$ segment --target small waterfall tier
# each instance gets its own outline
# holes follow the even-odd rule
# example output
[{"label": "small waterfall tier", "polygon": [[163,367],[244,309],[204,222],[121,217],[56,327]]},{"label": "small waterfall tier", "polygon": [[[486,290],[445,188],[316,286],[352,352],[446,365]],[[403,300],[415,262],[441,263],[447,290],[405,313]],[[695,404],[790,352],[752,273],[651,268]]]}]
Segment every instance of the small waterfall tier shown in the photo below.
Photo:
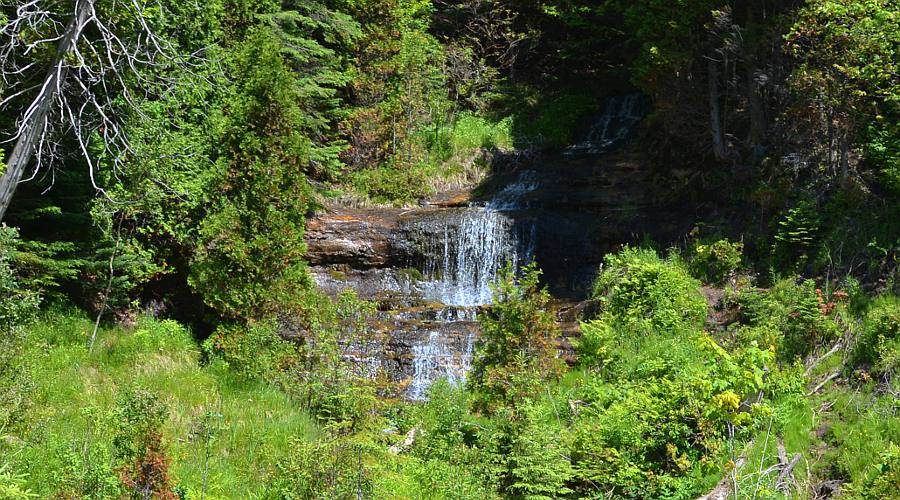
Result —
[{"label": "small waterfall tier", "polygon": [[501,212],[490,208],[473,207],[437,211],[413,221],[405,227],[407,240],[414,244],[416,252],[410,264],[422,272],[424,279],[420,285],[425,299],[453,306],[476,306],[489,304],[491,300],[490,284],[495,281],[499,270],[508,263],[515,265],[520,261],[520,245],[511,220]]},{"label": "small waterfall tier", "polygon": [[641,94],[628,94],[630,95],[610,97],[606,100],[603,113],[594,122],[583,139],[566,150],[566,154],[601,154],[610,150],[627,139],[634,128],[644,116],[646,106],[645,100]]}]

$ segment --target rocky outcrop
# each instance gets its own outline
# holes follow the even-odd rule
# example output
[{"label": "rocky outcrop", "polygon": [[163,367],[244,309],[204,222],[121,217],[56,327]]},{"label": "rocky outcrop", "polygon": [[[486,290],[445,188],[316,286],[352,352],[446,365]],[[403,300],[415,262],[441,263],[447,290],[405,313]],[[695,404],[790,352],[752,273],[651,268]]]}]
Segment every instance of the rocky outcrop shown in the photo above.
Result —
[{"label": "rocky outcrop", "polygon": [[632,154],[618,153],[610,155],[562,155],[498,173],[475,192],[462,191],[448,192],[414,208],[338,208],[309,218],[307,228],[307,257],[318,286],[333,296],[348,288],[356,291],[362,298],[378,302],[380,311],[373,327],[385,341],[373,352],[370,347],[348,354],[367,370],[377,367],[404,390],[405,397],[422,399],[430,383],[442,376],[460,382],[465,376],[480,327],[474,318],[478,307],[491,301],[488,283],[496,277],[496,269],[513,259],[520,265],[534,258],[543,270],[543,281],[560,301],[559,316],[561,326],[560,355],[569,362],[574,362],[573,339],[580,336],[580,320],[590,313],[590,303],[584,302],[603,256],[622,244],[649,237],[665,242],[685,232],[690,217],[679,216],[676,211],[655,207],[647,189],[650,174]]},{"label": "rocky outcrop", "polygon": [[386,267],[394,265],[395,255],[391,240],[396,231],[400,212],[395,210],[383,209],[366,210],[352,209],[345,209],[314,216],[308,220],[306,229],[307,261],[314,266],[329,265],[342,265],[355,269],[366,269]]}]

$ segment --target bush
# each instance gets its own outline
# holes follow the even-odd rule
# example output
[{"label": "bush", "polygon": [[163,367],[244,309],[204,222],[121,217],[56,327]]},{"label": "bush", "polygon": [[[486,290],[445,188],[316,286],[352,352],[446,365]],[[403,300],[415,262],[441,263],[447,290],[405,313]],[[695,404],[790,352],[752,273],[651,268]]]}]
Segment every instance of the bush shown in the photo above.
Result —
[{"label": "bush", "polygon": [[707,283],[720,284],[735,273],[741,265],[743,247],[743,243],[730,241],[725,238],[708,244],[698,243],[694,245],[691,253],[690,266],[695,276],[699,277]]},{"label": "bush", "polygon": [[769,291],[757,290],[745,290],[738,295],[737,300],[745,322],[753,326],[766,327],[771,331],[782,332],[774,339],[780,359],[791,360],[798,356],[804,356],[814,351],[817,347],[829,344],[837,338],[838,330],[833,321],[828,317],[829,311],[823,297],[812,280],[805,280],[798,283],[796,278],[780,279]]},{"label": "bush", "polygon": [[878,463],[874,465],[872,473],[863,481],[849,484],[843,491],[850,498],[856,498],[868,500],[873,500],[891,498],[897,494],[897,488],[900,483],[900,446],[891,442],[888,447],[882,452]]},{"label": "bush", "polygon": [[892,296],[884,296],[875,300],[869,307],[865,315],[862,333],[859,338],[853,356],[855,363],[867,363],[880,373],[893,373],[900,365],[900,297]]},{"label": "bush", "polygon": [[178,497],[173,491],[169,471],[171,459],[167,455],[162,440],[161,428],[168,418],[168,408],[155,393],[139,388],[128,388],[120,396],[118,406],[113,415],[115,423],[113,441],[120,479],[134,498],[147,498],[151,497],[163,500],[174,500]]},{"label": "bush", "polygon": [[18,235],[15,229],[1,225],[0,230],[0,433],[18,422],[27,408],[32,385],[30,378],[30,358],[27,354],[28,339],[23,327],[36,314],[40,300],[39,295],[20,286],[15,273],[10,264],[14,248],[18,241]]},{"label": "bush", "polygon": [[277,381],[281,379],[281,375],[298,357],[296,346],[278,336],[275,321],[252,321],[245,324],[236,323],[220,325],[212,336],[204,342],[204,348],[210,356],[221,358],[240,377],[246,380],[269,381]]},{"label": "bush", "polygon": [[561,362],[558,358],[556,340],[560,335],[559,325],[551,308],[549,291],[539,286],[540,271],[534,262],[521,269],[521,277],[517,278],[510,264],[505,266],[498,275],[497,282],[492,285],[493,304],[489,310],[479,315],[482,333],[477,343],[468,386],[474,392],[477,406],[484,410],[490,410],[499,405],[512,404],[523,399],[541,387],[541,382],[554,379],[561,373]]},{"label": "bush", "polygon": [[610,321],[644,323],[653,328],[669,329],[684,326],[699,327],[704,324],[707,313],[707,303],[700,290],[700,283],[690,276],[683,263],[674,257],[662,260],[654,250],[625,247],[620,253],[607,255],[594,286],[593,298],[600,302],[602,315]]},{"label": "bush", "polygon": [[313,443],[298,439],[291,442],[291,454],[277,463],[275,474],[269,481],[266,498],[305,499],[319,498],[332,499],[370,498],[372,489],[372,477],[368,463],[364,462],[364,454],[368,451],[360,444],[347,439],[327,439]]}]

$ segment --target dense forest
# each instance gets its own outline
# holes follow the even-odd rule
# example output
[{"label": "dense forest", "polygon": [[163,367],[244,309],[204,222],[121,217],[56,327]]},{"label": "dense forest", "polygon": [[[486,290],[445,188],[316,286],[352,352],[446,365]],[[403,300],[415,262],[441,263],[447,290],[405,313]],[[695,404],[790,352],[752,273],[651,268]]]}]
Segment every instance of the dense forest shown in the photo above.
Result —
[{"label": "dense forest", "polygon": [[900,0],[0,0],[0,498],[678,498],[892,498],[900,481]]}]

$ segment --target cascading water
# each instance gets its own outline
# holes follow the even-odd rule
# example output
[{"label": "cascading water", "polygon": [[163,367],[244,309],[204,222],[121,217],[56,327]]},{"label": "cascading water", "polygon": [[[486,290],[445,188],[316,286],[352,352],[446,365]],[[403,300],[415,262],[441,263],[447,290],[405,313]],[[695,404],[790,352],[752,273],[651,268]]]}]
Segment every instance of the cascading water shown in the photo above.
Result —
[{"label": "cascading water", "polygon": [[459,385],[465,382],[466,375],[471,366],[474,343],[474,333],[465,336],[462,343],[462,350],[455,346],[438,331],[431,331],[426,341],[413,346],[412,350],[413,358],[413,376],[407,390],[407,397],[412,400],[423,400],[427,395],[427,391],[434,382],[442,378],[455,385]]},{"label": "cascading water", "polygon": [[511,221],[499,211],[481,207],[472,207],[438,212],[413,223],[408,229],[418,241],[419,262],[415,263],[426,279],[421,286],[424,298],[452,306],[471,307],[487,304],[491,301],[490,285],[496,278],[498,270],[508,262],[516,263],[518,259],[518,243],[512,231]]},{"label": "cascading water", "polygon": [[567,148],[566,154],[598,154],[606,152],[626,139],[636,124],[644,117],[644,103],[641,94],[630,94],[623,96],[618,96],[607,99],[603,113],[591,127],[586,137],[581,141]]},{"label": "cascading water", "polygon": [[[371,346],[350,346],[351,358],[363,374],[385,373],[394,381],[409,381],[404,395],[411,400],[423,400],[434,381],[444,378],[455,384],[463,384],[472,362],[473,350],[479,330],[476,314],[493,299],[490,284],[497,279],[498,271],[509,262],[517,269],[538,254],[556,268],[577,267],[581,254],[555,250],[563,245],[593,248],[588,235],[576,235],[587,215],[577,212],[573,218],[571,205],[582,202],[576,197],[594,182],[593,171],[582,168],[588,163],[595,164],[589,155],[606,152],[625,139],[643,115],[644,99],[638,94],[607,99],[603,112],[582,141],[566,150],[565,155],[579,155],[571,160],[561,158],[540,168],[502,173],[494,179],[501,183],[491,199],[464,207],[407,209],[400,212],[372,211],[370,225],[361,217],[334,218],[335,227],[350,223],[364,233],[357,239],[353,233],[337,230],[330,234],[320,229],[319,243],[325,260],[334,251],[336,259],[327,267],[320,265],[314,274],[320,287],[335,294],[351,285],[365,298],[377,299],[382,308],[375,326],[388,342],[373,356]],[[582,177],[573,179],[556,171],[574,165]],[[582,182],[581,191],[560,184],[563,177],[568,182]],[[354,258],[362,264],[354,267]]]},{"label": "cascading water", "polygon": [[430,330],[427,336],[412,345],[413,372],[406,396],[413,400],[424,399],[433,381],[443,378],[454,384],[464,383],[471,365],[473,348],[477,329],[470,327],[453,339],[445,333],[448,324],[473,325],[477,308],[491,303],[492,297],[490,286],[496,280],[499,270],[508,263],[517,267],[530,260],[533,250],[533,229],[522,235],[506,212],[523,208],[521,200],[528,193],[539,187],[534,172],[525,171],[516,181],[499,192],[484,205],[440,211],[419,219],[407,227],[409,239],[416,241],[420,259],[416,264],[426,278],[420,285],[424,298],[450,306],[443,310],[443,328]]}]

